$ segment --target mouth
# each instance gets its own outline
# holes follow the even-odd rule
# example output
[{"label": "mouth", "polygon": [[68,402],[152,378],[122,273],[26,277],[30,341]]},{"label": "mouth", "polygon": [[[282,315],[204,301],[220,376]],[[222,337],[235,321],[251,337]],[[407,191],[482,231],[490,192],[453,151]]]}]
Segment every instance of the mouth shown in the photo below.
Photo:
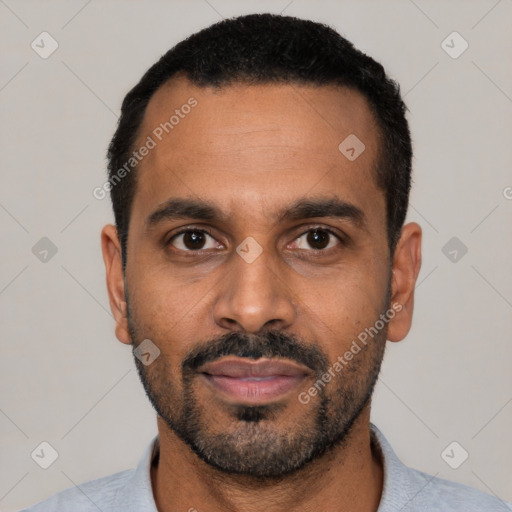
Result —
[{"label": "mouth", "polygon": [[257,405],[283,399],[300,385],[312,372],[308,368],[288,360],[262,358],[257,360],[235,357],[226,357],[221,360],[206,364],[198,370],[211,388],[225,400],[232,403]]}]

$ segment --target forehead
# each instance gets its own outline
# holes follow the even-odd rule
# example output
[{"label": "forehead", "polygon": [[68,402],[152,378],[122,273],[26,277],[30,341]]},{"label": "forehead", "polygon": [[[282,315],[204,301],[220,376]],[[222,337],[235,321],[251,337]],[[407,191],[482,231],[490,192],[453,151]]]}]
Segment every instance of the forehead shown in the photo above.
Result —
[{"label": "forehead", "polygon": [[[135,202],[158,204],[173,195],[207,197],[214,193],[221,203],[228,204],[236,198],[249,201],[258,197],[261,205],[277,201],[279,196],[288,195],[292,198],[314,188],[315,192],[340,190],[346,194],[364,196],[370,188],[375,190],[374,170],[379,149],[379,130],[367,101],[358,91],[336,86],[307,86],[288,83],[248,85],[239,83],[219,88],[197,87],[184,78],[172,78],[156,92],[149,102],[139,134],[137,148],[152,138],[154,147],[139,165]],[[352,140],[354,136],[364,144],[364,150],[356,160],[350,161],[338,147],[345,139]]]}]

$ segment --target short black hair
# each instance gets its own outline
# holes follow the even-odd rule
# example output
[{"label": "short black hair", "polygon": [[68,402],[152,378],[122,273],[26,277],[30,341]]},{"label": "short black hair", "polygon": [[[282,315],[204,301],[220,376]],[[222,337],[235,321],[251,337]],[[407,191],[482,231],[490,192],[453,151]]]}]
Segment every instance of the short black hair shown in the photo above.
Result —
[{"label": "short black hair", "polygon": [[392,255],[400,235],[407,211],[411,177],[412,148],[409,129],[405,114],[407,109],[400,95],[399,85],[387,76],[382,65],[355,48],[353,44],[327,25],[293,17],[265,13],[246,15],[221,21],[190,36],[165,53],[143,76],[139,82],[124,98],[118,125],[107,152],[110,190],[117,230],[121,243],[124,269],[126,264],[127,240],[131,208],[136,188],[136,172],[123,172],[123,179],[119,179],[118,171],[130,161],[148,103],[155,92],[166,82],[177,74],[185,76],[192,84],[202,87],[221,87],[236,83],[260,84],[287,83],[302,85],[337,85],[349,87],[358,91],[367,99],[380,129],[380,147],[378,160],[375,164],[377,185],[384,191],[386,201],[387,231],[390,250]]}]

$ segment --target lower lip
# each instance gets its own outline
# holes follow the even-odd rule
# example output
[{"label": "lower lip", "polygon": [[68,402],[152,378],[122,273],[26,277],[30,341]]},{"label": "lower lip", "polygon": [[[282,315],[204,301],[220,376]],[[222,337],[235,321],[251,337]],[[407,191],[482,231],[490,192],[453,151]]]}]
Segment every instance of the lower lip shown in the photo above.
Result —
[{"label": "lower lip", "polygon": [[285,376],[281,375],[263,378],[258,380],[247,378],[240,378],[203,374],[207,381],[218,391],[235,401],[254,404],[259,403],[263,403],[279,399],[294,389],[304,380],[305,376],[301,375],[295,376]]}]

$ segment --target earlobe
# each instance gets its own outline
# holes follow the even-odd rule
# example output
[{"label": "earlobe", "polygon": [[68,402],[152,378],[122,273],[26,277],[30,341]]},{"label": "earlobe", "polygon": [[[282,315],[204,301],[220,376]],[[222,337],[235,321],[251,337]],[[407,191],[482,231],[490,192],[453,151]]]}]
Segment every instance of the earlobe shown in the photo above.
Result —
[{"label": "earlobe", "polygon": [[122,343],[131,344],[127,321],[127,307],[125,295],[125,291],[124,274],[122,266],[122,259],[121,246],[115,225],[106,225],[101,232],[101,244],[106,273],[106,282],[110,306],[116,323],[115,332],[116,336]]},{"label": "earlobe", "polygon": [[409,223],[403,227],[400,239],[395,250],[393,258],[393,267],[391,289],[391,306],[397,313],[389,324],[387,337],[389,341],[400,341],[405,338],[411,327],[414,305],[414,291],[421,264],[421,240],[422,234],[421,227],[415,223]]}]

